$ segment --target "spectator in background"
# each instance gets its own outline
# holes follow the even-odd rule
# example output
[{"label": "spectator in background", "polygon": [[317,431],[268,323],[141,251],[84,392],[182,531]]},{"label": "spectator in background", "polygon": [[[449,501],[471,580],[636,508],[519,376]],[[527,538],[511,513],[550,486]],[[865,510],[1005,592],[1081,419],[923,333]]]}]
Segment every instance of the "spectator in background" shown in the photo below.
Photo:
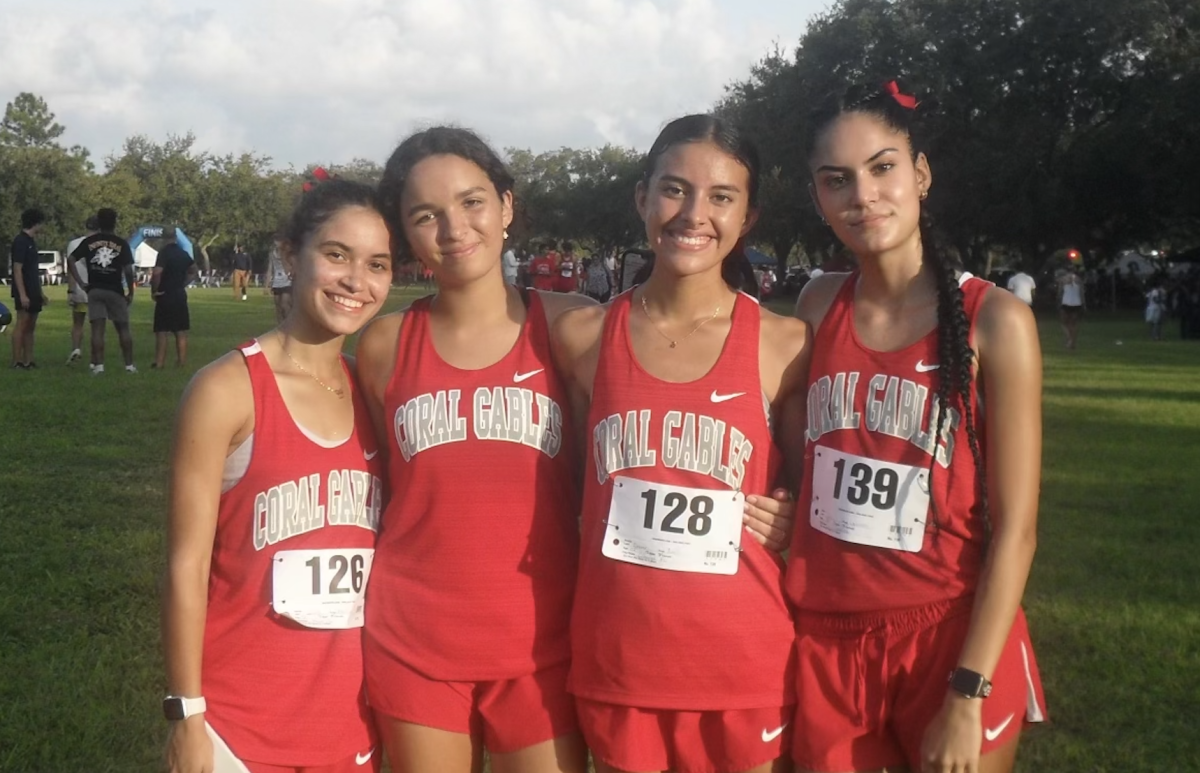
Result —
[{"label": "spectator in background", "polygon": [[[68,301],[72,311],[72,329],[71,334],[72,350],[67,361],[68,366],[80,359],[84,327],[86,319],[88,298],[85,287],[87,282],[86,268],[76,265],[82,283],[76,282],[72,272],[67,270],[68,294]],[[85,238],[96,233],[98,229],[96,217],[92,216],[85,221],[85,235],[69,242],[66,253],[67,261],[70,262],[70,256]]]},{"label": "spectator in background", "polygon": [[1062,271],[1057,280],[1061,322],[1065,336],[1066,349],[1073,350],[1077,347],[1078,330],[1083,311],[1086,307],[1085,301],[1084,286],[1077,269],[1073,267]]},{"label": "spectator in background", "polygon": [[268,266],[269,282],[274,301],[275,313],[277,324],[281,324],[291,310],[293,297],[292,292],[292,278],[282,259],[281,243],[278,239],[274,244],[270,253]]},{"label": "spectator in background", "polygon": [[511,245],[507,247],[502,256],[502,271],[505,283],[516,286],[519,267],[519,262],[514,249]]},{"label": "spectator in background", "polygon": [[552,247],[552,243],[547,243],[543,245],[541,254],[535,256],[530,263],[529,269],[531,274],[532,286],[536,289],[542,291],[554,291],[557,286],[557,262]]},{"label": "spectator in background", "polygon": [[600,258],[592,257],[584,260],[584,273],[583,290],[586,295],[601,303],[606,303],[611,296],[612,287],[610,274],[604,262]]},{"label": "spectator in background", "polygon": [[1008,280],[1007,289],[1027,305],[1031,307],[1033,303],[1033,297],[1036,286],[1034,279],[1023,271],[1019,271]]},{"label": "spectator in background", "polygon": [[574,252],[574,244],[567,240],[563,245],[563,253],[558,264],[558,269],[555,289],[559,292],[566,293],[577,292],[579,288],[579,264]]},{"label": "spectator in background", "polygon": [[235,250],[233,258],[233,270],[232,281],[235,299],[240,296],[241,301],[247,301],[247,289],[252,266],[250,256],[242,250],[241,245],[235,245]]},{"label": "spectator in background", "polygon": [[[91,371],[95,376],[104,373],[105,343],[105,324],[110,318],[117,331],[127,373],[135,373],[132,338],[129,323],[129,307],[132,303],[135,289],[134,264],[133,255],[127,241],[114,233],[118,217],[115,209],[103,208],[96,215],[99,231],[85,238],[68,257],[68,268],[76,282],[85,288],[88,298],[88,313],[91,329]],[[79,260],[85,263],[87,281],[84,282],[77,266]]]},{"label": "spectator in background", "polygon": [[11,289],[16,315],[16,326],[12,335],[12,368],[27,369],[36,367],[33,357],[34,345],[34,332],[39,314],[47,301],[42,288],[38,260],[38,250],[35,238],[40,232],[46,216],[39,208],[29,208],[21,214],[21,229],[12,242],[10,257],[12,277]]},{"label": "spectator in background", "polygon": [[160,249],[151,277],[152,296],[155,301],[155,308],[153,329],[155,334],[155,357],[152,368],[159,369],[164,368],[168,334],[174,334],[178,367],[185,365],[190,319],[186,288],[196,276],[196,267],[192,257],[176,242],[174,228],[165,229],[165,242]]},{"label": "spectator in background", "polygon": [[1145,320],[1150,328],[1150,336],[1152,340],[1162,341],[1162,323],[1166,313],[1167,294],[1161,280],[1155,280],[1152,284],[1151,288],[1146,294]]}]

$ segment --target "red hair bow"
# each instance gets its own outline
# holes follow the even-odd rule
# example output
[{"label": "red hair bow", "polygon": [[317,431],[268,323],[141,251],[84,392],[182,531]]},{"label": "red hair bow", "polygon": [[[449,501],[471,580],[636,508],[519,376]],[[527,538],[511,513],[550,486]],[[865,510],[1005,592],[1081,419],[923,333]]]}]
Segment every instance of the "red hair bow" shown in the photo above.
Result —
[{"label": "red hair bow", "polygon": [[919,103],[915,97],[901,93],[900,89],[896,81],[892,80],[885,84],[884,89],[898,104],[907,109],[915,109]]}]

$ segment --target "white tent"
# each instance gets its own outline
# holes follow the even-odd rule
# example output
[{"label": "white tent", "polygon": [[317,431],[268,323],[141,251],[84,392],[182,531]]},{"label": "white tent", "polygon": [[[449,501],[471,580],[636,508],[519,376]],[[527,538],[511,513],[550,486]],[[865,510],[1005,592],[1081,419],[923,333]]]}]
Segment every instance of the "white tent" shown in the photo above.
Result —
[{"label": "white tent", "polygon": [[140,269],[152,269],[156,264],[158,255],[158,251],[153,248],[147,243],[143,241],[136,248],[134,252],[134,262],[136,267]]}]

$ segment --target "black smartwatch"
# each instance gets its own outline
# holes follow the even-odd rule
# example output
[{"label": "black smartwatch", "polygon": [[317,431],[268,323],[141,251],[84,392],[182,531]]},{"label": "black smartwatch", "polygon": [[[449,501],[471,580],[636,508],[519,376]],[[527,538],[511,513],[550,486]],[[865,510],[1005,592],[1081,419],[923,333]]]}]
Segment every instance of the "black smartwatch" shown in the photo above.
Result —
[{"label": "black smartwatch", "polygon": [[968,699],[987,698],[992,689],[992,683],[982,675],[974,671],[959,667],[951,672],[948,680],[950,689]]},{"label": "black smartwatch", "polygon": [[162,703],[164,716],[167,720],[180,721],[194,715],[206,712],[206,702],[203,697],[189,698],[178,696],[167,696]]}]

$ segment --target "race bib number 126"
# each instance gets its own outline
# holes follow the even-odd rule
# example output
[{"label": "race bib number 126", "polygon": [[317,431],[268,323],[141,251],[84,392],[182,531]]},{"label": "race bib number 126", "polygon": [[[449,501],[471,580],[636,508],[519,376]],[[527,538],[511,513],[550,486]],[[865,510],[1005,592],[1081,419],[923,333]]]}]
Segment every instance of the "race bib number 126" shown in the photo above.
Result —
[{"label": "race bib number 126", "polygon": [[307,627],[319,629],[342,629],[362,627],[364,622],[364,592],[370,572],[374,549],[346,549],[281,550],[273,556],[273,608],[276,613]]},{"label": "race bib number 126", "polygon": [[615,480],[602,551],[603,555],[615,560],[673,571],[733,575],[738,570],[744,498],[741,492],[681,487],[622,477]]},{"label": "race bib number 126", "polygon": [[835,450],[819,445],[814,448],[813,493],[810,523],[816,530],[845,542],[918,553],[922,548],[929,505],[929,473],[927,468],[885,462]]}]

